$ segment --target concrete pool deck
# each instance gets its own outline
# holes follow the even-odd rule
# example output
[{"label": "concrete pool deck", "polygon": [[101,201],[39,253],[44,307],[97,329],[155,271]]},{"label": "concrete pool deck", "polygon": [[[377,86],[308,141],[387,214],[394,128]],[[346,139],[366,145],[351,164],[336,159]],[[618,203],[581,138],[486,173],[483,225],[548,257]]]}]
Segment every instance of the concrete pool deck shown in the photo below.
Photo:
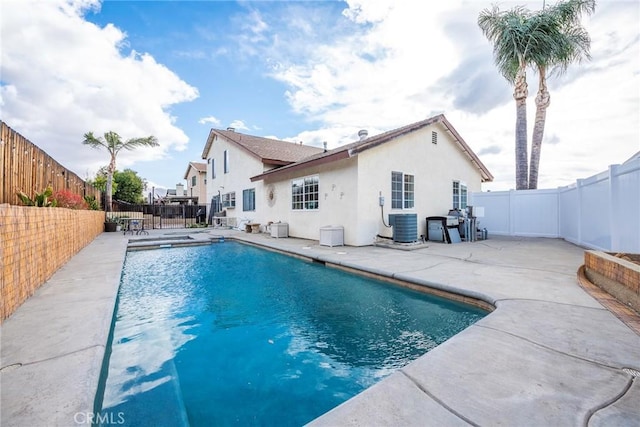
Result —
[{"label": "concrete pool deck", "polygon": [[[640,369],[640,336],[579,287],[576,274],[583,261],[584,249],[558,239],[497,237],[484,241],[449,245],[432,243],[420,249],[405,251],[376,247],[325,247],[315,241],[242,233],[231,229],[192,234],[193,238],[206,240],[217,234],[324,262],[480,299],[497,307],[492,313],[423,356],[311,423],[315,426],[427,425],[610,426],[640,426],[640,378],[635,376]],[[60,269],[0,327],[0,426],[52,425],[89,425],[102,361],[106,345],[128,240],[140,237],[116,233],[103,233]],[[150,230],[151,237],[190,232],[186,230]]]}]

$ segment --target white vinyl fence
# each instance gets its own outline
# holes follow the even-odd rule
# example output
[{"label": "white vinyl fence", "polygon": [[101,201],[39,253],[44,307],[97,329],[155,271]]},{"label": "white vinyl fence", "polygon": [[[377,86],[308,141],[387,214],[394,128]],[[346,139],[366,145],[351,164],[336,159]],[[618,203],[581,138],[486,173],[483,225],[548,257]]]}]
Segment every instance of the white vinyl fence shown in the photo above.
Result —
[{"label": "white vinyl fence", "polygon": [[489,235],[527,236],[561,238],[578,245],[598,250],[633,253],[640,253],[640,158],[636,158],[619,165],[613,165],[606,171],[585,179],[578,179],[575,184],[550,190],[532,190],[487,192],[473,193],[470,202],[478,219],[478,227],[487,229]]}]

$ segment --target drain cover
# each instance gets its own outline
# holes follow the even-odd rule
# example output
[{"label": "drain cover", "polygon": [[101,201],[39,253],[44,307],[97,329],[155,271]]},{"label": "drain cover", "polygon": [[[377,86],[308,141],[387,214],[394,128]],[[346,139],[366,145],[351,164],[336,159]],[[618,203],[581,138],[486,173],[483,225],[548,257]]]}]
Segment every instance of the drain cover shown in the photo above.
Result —
[{"label": "drain cover", "polygon": [[622,371],[634,377],[640,377],[640,371],[637,370],[632,368],[622,368]]}]

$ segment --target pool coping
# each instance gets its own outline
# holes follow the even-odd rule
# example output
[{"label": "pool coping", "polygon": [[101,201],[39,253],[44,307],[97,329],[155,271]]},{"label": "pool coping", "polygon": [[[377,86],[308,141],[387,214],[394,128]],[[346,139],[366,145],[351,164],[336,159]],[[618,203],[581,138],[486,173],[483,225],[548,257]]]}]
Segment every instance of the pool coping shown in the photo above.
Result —
[{"label": "pool coping", "polygon": [[[234,230],[217,230],[194,237],[203,241],[220,235],[338,266],[383,275],[394,280],[407,281],[466,295],[493,304],[497,310],[425,355],[311,423],[315,425],[451,425],[520,424],[605,425],[611,421],[640,420],[640,411],[631,404],[640,397],[640,382],[631,373],[640,369],[640,338],[577,285],[576,276],[583,249],[557,239],[499,238],[476,244],[435,245],[411,252],[375,247],[322,247],[318,242],[241,233]],[[0,400],[2,425],[88,425],[93,412],[93,402],[109,332],[120,277],[129,239],[117,233],[103,233],[57,272],[44,286],[1,325]]]}]

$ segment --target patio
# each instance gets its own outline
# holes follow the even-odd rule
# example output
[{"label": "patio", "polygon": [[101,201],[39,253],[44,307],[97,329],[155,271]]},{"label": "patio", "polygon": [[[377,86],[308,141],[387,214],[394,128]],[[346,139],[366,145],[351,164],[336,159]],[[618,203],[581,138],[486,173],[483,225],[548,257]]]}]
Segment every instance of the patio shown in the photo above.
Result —
[{"label": "patio", "polygon": [[[493,313],[410,364],[310,424],[319,426],[352,425],[591,425],[640,425],[640,384],[635,376],[640,369],[640,336],[599,303],[578,284],[576,274],[583,261],[584,249],[559,239],[507,237],[451,245],[434,243],[413,252],[376,247],[325,247],[313,241],[226,230],[194,233],[190,237],[208,242],[213,236],[222,236],[321,261],[329,265],[361,271],[479,299],[497,307]],[[1,424],[5,426],[90,424],[93,406],[127,244],[136,239],[119,233],[103,233],[65,265],[1,326]],[[151,237],[163,238],[163,230],[150,230]]]}]

